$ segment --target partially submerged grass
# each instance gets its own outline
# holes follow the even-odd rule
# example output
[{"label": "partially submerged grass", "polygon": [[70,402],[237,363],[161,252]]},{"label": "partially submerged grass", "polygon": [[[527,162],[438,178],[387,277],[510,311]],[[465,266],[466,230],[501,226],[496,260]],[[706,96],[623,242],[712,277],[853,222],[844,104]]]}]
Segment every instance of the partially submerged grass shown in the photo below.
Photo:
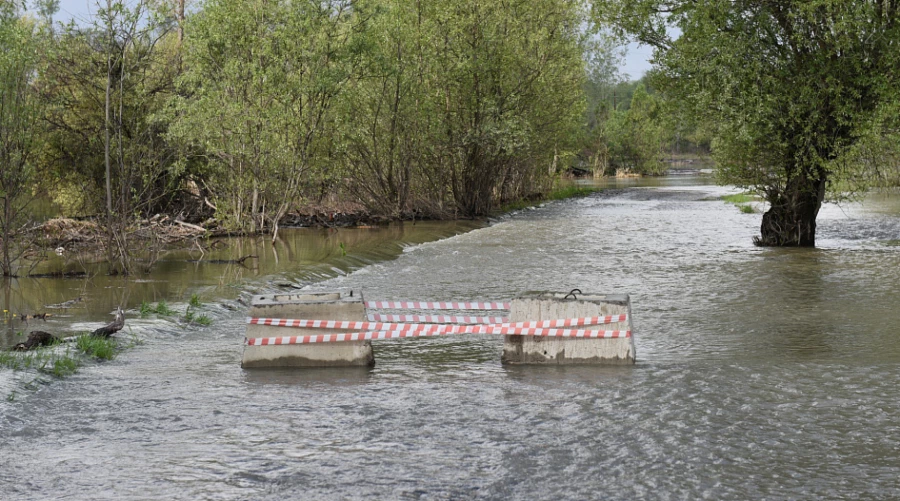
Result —
[{"label": "partially submerged grass", "polygon": [[539,199],[522,199],[509,202],[501,205],[499,212],[503,213],[532,207],[546,201],[554,201],[586,196],[601,190],[601,188],[590,186],[566,185],[568,186],[557,187],[545,196]]},{"label": "partially submerged grass", "polygon": [[73,374],[86,362],[85,358],[97,360],[112,360],[124,349],[141,343],[134,335],[129,343],[123,345],[122,340],[112,337],[93,336],[88,333],[82,333],[76,337],[63,340],[56,340],[53,344],[36,348],[28,351],[0,351],[0,367],[16,370],[26,370],[31,369],[61,377]]},{"label": "partially submerged grass", "polygon": [[570,185],[558,188],[553,191],[547,196],[547,200],[559,200],[578,197],[582,197],[601,191],[599,187],[585,186]]},{"label": "partially submerged grass", "polygon": [[145,301],[142,302],[139,310],[140,312],[141,318],[146,318],[149,314],[153,313],[166,316],[171,315],[175,313],[175,311],[169,308],[165,300],[160,300],[155,307]]},{"label": "partially submerged grass", "polygon": [[183,319],[185,323],[190,324],[196,324],[204,326],[208,326],[212,323],[211,319],[205,314],[197,315],[193,308],[190,304],[187,308]]},{"label": "partially submerged grass", "polygon": [[175,313],[175,311],[169,308],[165,300],[158,301],[158,303],[154,312],[160,315],[171,315]]},{"label": "partially submerged grass", "polygon": [[743,213],[748,214],[752,214],[756,212],[755,208],[749,203],[752,202],[759,201],[759,197],[758,197],[746,192],[744,193],[725,195],[719,198],[728,203],[732,203]]},{"label": "partially submerged grass", "polygon": [[[133,332],[129,338],[109,338],[93,336],[89,333],[83,333],[75,337],[57,340],[53,344],[26,351],[0,351],[0,369],[5,368],[24,373],[18,378],[23,389],[35,390],[48,382],[45,375],[63,378],[75,374],[83,366],[92,362],[112,360],[122,351],[142,343]],[[17,390],[14,390],[5,397],[11,402],[17,398]]]},{"label": "partially submerged grass", "polygon": [[743,204],[758,200],[756,197],[748,193],[740,193],[738,194],[725,195],[719,198],[724,201],[735,204]]},{"label": "partially submerged grass", "polygon": [[66,345],[64,349],[59,341],[51,345],[40,347],[33,350],[21,352],[9,351],[0,351],[0,366],[19,371],[30,369],[60,377],[64,377],[75,373],[82,363],[80,355],[72,351],[70,345]]},{"label": "partially submerged grass", "polygon": [[118,342],[115,338],[107,337],[93,336],[89,334],[81,334],[76,339],[76,347],[82,352],[92,357],[103,360],[112,360],[116,355],[118,351]]}]

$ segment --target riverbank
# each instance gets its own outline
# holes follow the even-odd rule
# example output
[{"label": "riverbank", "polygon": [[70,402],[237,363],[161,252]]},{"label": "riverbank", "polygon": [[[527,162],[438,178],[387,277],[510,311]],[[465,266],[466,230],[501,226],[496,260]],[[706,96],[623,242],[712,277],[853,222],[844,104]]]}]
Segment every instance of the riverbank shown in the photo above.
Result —
[{"label": "riverbank", "polygon": [[[244,230],[225,227],[215,218],[192,222],[184,221],[177,216],[158,214],[150,218],[135,220],[125,228],[126,239],[136,247],[146,249],[151,246],[158,252],[162,252],[193,247],[203,252],[209,251],[216,245],[212,239],[227,237],[251,237],[271,235],[271,228],[260,231]],[[110,240],[100,218],[73,219],[67,218],[54,218],[23,233],[34,244],[34,248],[25,258],[39,259],[52,251],[60,254],[68,252],[101,254],[105,250]],[[401,214],[393,217],[372,213],[362,204],[350,202],[342,202],[329,205],[306,205],[285,215],[279,223],[280,229],[293,228],[362,228],[383,226],[398,222],[435,221],[455,220],[449,215],[445,218],[422,217],[417,213]],[[563,184],[548,192],[501,204],[490,216],[495,217],[501,214],[550,201],[586,196],[601,189],[597,187]]]}]

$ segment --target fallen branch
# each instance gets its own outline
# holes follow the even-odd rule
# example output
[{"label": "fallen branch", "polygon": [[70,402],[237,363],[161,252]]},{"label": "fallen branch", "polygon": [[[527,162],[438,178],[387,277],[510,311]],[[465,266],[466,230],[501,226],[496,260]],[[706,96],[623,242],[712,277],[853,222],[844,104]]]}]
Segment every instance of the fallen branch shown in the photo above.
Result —
[{"label": "fallen branch", "polygon": [[91,333],[92,336],[105,337],[109,337],[123,328],[125,319],[124,316],[124,312],[121,308],[117,308],[116,315],[114,321],[103,327],[97,329]]},{"label": "fallen branch", "polygon": [[204,228],[200,226],[189,223],[188,223],[181,221],[175,220],[174,222],[182,226],[193,229],[197,231],[204,232],[208,231]]}]

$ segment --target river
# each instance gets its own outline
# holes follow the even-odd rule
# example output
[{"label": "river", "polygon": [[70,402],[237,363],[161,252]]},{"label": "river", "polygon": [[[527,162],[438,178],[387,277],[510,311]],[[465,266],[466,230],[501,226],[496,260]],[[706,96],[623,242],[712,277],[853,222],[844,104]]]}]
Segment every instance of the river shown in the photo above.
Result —
[{"label": "river", "polygon": [[[130,331],[143,342],[109,362],[89,365],[70,378],[45,382],[0,403],[0,479],[4,499],[454,499],[897,499],[900,495],[900,251],[900,198],[874,195],[861,204],[823,207],[816,249],[765,249],[752,246],[761,214],[745,214],[716,198],[734,190],[713,186],[705,178],[670,178],[614,187],[602,193],[510,214],[485,225],[434,227],[429,236],[404,237],[402,233],[375,246],[384,255],[355,258],[353,246],[330,250],[322,265],[282,257],[276,271],[218,280],[213,272],[199,284],[176,290],[175,298],[201,293],[213,325],[183,327],[173,320],[129,317]],[[638,362],[632,367],[557,367],[501,366],[499,338],[465,336],[377,342],[373,369],[241,370],[240,361],[246,311],[235,300],[252,292],[284,289],[285,282],[310,289],[361,288],[369,299],[506,299],[524,291],[544,290],[631,293]],[[1,371],[7,393],[21,382]],[[350,242],[351,230],[342,230],[341,242]]]}]

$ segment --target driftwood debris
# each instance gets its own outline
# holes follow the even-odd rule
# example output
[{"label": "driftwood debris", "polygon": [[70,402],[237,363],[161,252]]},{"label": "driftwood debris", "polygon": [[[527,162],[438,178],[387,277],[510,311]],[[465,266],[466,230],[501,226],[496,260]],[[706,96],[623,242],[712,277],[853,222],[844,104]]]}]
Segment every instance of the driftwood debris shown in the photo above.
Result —
[{"label": "driftwood debris", "polygon": [[93,336],[104,337],[108,337],[122,329],[125,321],[124,312],[121,308],[117,308],[116,315],[114,321],[103,327],[97,329],[90,334]]},{"label": "driftwood debris", "polygon": [[12,349],[14,351],[25,351],[42,346],[50,345],[54,342],[55,338],[52,334],[42,331],[32,331],[25,342],[16,344]]},{"label": "driftwood debris", "polygon": [[258,255],[248,255],[242,257],[238,259],[222,259],[200,260],[189,260],[188,262],[204,263],[213,264],[232,264],[243,265],[244,261],[251,259],[258,259]]},{"label": "driftwood debris", "polygon": [[179,225],[193,230],[198,232],[202,232],[204,233],[208,231],[207,229],[200,226],[189,223],[183,221],[175,220],[174,222]]}]

